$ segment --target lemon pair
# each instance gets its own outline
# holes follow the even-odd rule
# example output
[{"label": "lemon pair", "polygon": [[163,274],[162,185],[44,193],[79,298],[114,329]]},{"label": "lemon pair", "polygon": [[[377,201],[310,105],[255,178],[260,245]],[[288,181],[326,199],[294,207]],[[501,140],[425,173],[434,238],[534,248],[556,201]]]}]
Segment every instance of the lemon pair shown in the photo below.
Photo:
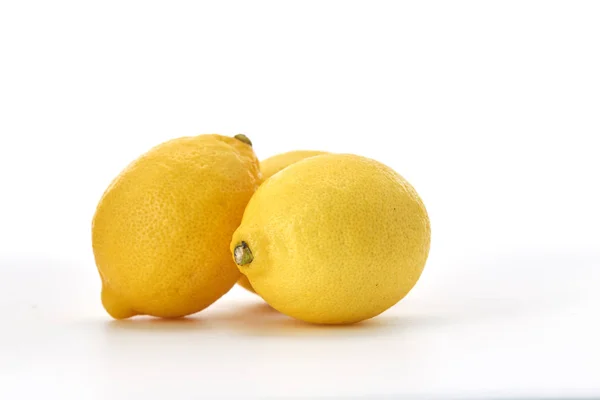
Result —
[{"label": "lemon pair", "polygon": [[226,293],[236,282],[257,293],[274,308],[288,315],[312,323],[334,324],[353,323],[376,316],[402,299],[416,283],[424,267],[430,245],[430,226],[425,207],[411,185],[393,170],[376,161],[355,155],[291,152],[259,163],[246,136],[201,135],[172,140],[155,147],[128,166],[110,185],[100,200],[92,224],[92,243],[96,262],[102,281],[102,303],[109,314],[118,320],[140,314],[169,318],[185,316],[202,310]]}]

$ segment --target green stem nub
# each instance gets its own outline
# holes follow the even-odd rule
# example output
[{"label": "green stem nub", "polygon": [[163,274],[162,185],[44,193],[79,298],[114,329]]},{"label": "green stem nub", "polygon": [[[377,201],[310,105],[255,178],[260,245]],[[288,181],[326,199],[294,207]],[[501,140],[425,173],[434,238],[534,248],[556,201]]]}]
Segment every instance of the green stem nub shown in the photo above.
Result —
[{"label": "green stem nub", "polygon": [[234,248],[234,257],[236,264],[241,266],[249,264],[253,261],[253,255],[251,251],[246,242],[242,241]]},{"label": "green stem nub", "polygon": [[252,147],[252,143],[251,141],[246,135],[242,134],[238,134],[234,136],[234,138]]}]

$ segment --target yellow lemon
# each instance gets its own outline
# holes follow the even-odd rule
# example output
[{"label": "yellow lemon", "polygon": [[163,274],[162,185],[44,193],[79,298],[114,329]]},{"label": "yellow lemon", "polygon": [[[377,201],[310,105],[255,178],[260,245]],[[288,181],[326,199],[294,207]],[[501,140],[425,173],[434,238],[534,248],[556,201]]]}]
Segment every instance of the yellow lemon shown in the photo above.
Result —
[{"label": "yellow lemon", "polygon": [[[260,167],[263,179],[266,180],[278,172],[290,165],[306,158],[327,153],[321,151],[303,150],[299,150],[280,154],[266,159],[260,162]],[[255,293],[251,285],[246,276],[242,275],[237,283],[252,293]]]},{"label": "yellow lemon", "polygon": [[276,155],[266,159],[260,162],[260,166],[263,178],[265,180],[292,164],[307,158],[328,153],[322,151],[306,150],[299,150],[297,151],[292,151]]},{"label": "yellow lemon", "polygon": [[232,234],[240,222],[244,208],[261,181],[258,162],[247,138],[241,134],[233,138],[217,135],[202,135],[171,140],[154,148],[129,165],[110,185],[99,202],[92,224],[92,240],[95,259],[102,281],[102,302],[106,310],[112,317],[120,319],[138,315],[149,315],[168,318],[188,315],[204,309],[224,294],[235,284],[240,274],[232,260],[228,249]]},{"label": "yellow lemon", "polygon": [[395,171],[377,161],[353,155],[338,155],[332,154],[312,157],[289,166],[263,183],[251,199],[245,210],[241,224],[232,237],[231,250],[240,270],[249,280],[255,291],[274,308],[285,314],[311,323],[330,324],[353,323],[376,316],[395,304],[411,290],[422,273],[429,251],[430,241],[430,225],[426,209],[413,187]]}]

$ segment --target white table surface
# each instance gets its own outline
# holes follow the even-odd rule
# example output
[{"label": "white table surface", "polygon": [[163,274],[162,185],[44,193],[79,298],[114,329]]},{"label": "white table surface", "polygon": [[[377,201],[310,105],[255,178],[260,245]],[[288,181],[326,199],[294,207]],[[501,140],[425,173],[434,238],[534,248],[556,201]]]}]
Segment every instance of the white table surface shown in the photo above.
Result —
[{"label": "white table surface", "polygon": [[4,258],[0,270],[0,313],[3,327],[0,331],[0,398],[84,398],[88,399],[254,397],[349,397],[353,396],[509,398],[513,397],[600,396],[600,291],[600,256],[591,252],[514,252],[441,257],[434,251],[421,281],[410,295],[386,313],[370,321],[347,327],[319,327],[297,322],[274,311],[256,297],[237,287],[208,309],[192,317],[177,321],[142,318],[115,322],[104,313],[99,301],[99,282],[93,265],[77,265],[72,261],[27,256]]}]

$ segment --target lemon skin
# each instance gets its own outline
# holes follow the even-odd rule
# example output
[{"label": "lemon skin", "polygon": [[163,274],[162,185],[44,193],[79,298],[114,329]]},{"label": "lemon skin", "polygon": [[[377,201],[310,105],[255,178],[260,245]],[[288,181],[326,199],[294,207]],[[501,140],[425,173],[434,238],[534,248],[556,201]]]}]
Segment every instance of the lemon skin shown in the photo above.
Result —
[{"label": "lemon skin", "polygon": [[274,308],[287,315],[308,322],[320,324],[345,324],[358,322],[376,316],[400,301],[414,286],[422,273],[430,248],[430,222],[422,201],[412,186],[392,169],[376,161],[355,155],[332,155],[312,157],[289,166],[263,183],[247,205],[241,225],[234,233],[230,249],[240,268],[258,294]]},{"label": "lemon skin", "polygon": [[185,316],[206,308],[229,290],[239,278],[240,274],[230,256],[228,248],[232,233],[239,224],[246,204],[260,183],[258,162],[248,141],[219,135],[202,135],[171,140],[152,149],[132,163],[111,183],[98,204],[92,223],[92,243],[96,263],[102,282],[102,303],[109,314],[117,320],[141,314],[169,318]]},{"label": "lemon skin", "polygon": [[[275,155],[260,162],[260,167],[263,179],[266,180],[278,172],[290,165],[309,157],[311,157],[323,154],[327,154],[326,152],[310,150],[298,150]],[[242,275],[238,280],[238,284],[253,293],[256,293],[252,287],[246,276]]]}]

